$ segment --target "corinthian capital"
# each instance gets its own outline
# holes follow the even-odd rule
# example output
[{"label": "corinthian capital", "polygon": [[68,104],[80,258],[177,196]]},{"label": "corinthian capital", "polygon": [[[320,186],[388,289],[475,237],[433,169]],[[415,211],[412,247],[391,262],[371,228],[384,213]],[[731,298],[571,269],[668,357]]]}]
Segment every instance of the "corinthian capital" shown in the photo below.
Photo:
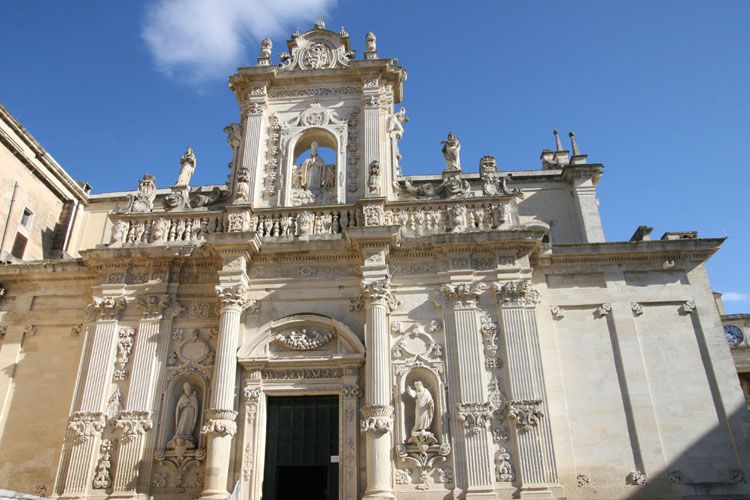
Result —
[{"label": "corinthian capital", "polygon": [[371,432],[382,433],[391,432],[393,424],[393,407],[384,405],[368,405],[362,407],[360,410],[363,418],[360,423],[360,429],[362,433]]},{"label": "corinthian capital", "polygon": [[105,415],[100,412],[87,412],[79,411],[73,413],[69,419],[68,428],[74,432],[79,441],[84,442],[102,432],[105,426]]},{"label": "corinthian capital", "polygon": [[446,299],[454,306],[461,307],[475,307],[480,294],[486,289],[486,285],[479,283],[464,283],[460,284],[446,284],[441,287],[441,291]]},{"label": "corinthian capital", "polygon": [[149,411],[142,411],[134,410],[132,411],[124,411],[120,412],[116,421],[116,428],[121,429],[122,431],[124,440],[131,440],[140,435],[145,435],[153,426],[153,422]]},{"label": "corinthian capital", "polygon": [[382,279],[371,281],[363,281],[362,284],[363,295],[371,304],[379,302],[385,302],[385,304],[391,311],[395,310],[399,303],[397,299],[392,295],[390,284],[390,277],[386,277]]},{"label": "corinthian capital", "polygon": [[93,303],[87,306],[85,313],[86,319],[92,321],[98,318],[107,320],[118,319],[120,314],[127,306],[127,300],[123,296],[118,297],[106,296],[101,298],[95,298]]},{"label": "corinthian capital", "polygon": [[243,285],[235,285],[233,286],[217,286],[216,290],[222,307],[237,307],[243,310],[254,302],[246,298],[245,294],[248,288]]},{"label": "corinthian capital", "polygon": [[523,280],[519,281],[511,281],[503,283],[495,283],[493,286],[498,303],[516,306],[533,306],[541,300],[541,293],[536,289],[531,287],[529,280]]},{"label": "corinthian capital", "polygon": [[213,410],[206,410],[205,415],[207,420],[201,429],[201,434],[209,434],[214,433],[222,435],[228,435],[232,436],[236,434],[237,430],[237,425],[235,421],[237,416],[237,412],[232,410],[211,409]]},{"label": "corinthian capital", "polygon": [[138,302],[137,304],[141,311],[143,319],[157,319],[162,315],[164,310],[170,305],[171,299],[168,295],[149,295],[138,298]]}]

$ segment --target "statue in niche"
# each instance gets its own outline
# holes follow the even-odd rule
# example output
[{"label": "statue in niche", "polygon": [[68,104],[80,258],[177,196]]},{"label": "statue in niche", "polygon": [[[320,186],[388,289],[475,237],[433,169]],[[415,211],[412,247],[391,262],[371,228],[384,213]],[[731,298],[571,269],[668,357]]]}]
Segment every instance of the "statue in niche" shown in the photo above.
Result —
[{"label": "statue in niche", "polygon": [[375,194],[379,192],[380,186],[380,166],[378,160],[373,160],[369,166],[368,189],[369,193]]},{"label": "statue in niche", "polygon": [[191,147],[189,145],[180,159],[180,172],[177,180],[174,186],[177,187],[188,187],[189,183],[197,164],[196,157]]},{"label": "statue in niche", "polygon": [[406,391],[408,395],[414,399],[415,406],[414,417],[414,422],[411,433],[412,437],[419,436],[432,435],[429,429],[432,423],[435,407],[433,398],[428,389],[424,387],[422,381],[416,380],[413,388],[407,386]]},{"label": "statue in niche", "polygon": [[304,204],[316,202],[324,202],[329,201],[330,195],[334,191],[336,182],[336,173],[334,165],[326,165],[324,161],[318,154],[318,142],[312,141],[310,148],[310,156],[303,161],[301,165],[297,166],[292,173],[292,189],[296,191],[293,195],[297,204]]},{"label": "statue in niche", "polygon": [[196,447],[194,436],[194,432],[198,417],[199,407],[197,393],[190,383],[183,383],[183,393],[177,403],[175,410],[175,431],[174,436],[167,445],[167,449],[192,449]]},{"label": "statue in niche", "polygon": [[440,142],[443,144],[442,153],[446,162],[446,171],[451,172],[461,172],[460,159],[460,155],[461,143],[455,134],[449,131],[447,140]]}]

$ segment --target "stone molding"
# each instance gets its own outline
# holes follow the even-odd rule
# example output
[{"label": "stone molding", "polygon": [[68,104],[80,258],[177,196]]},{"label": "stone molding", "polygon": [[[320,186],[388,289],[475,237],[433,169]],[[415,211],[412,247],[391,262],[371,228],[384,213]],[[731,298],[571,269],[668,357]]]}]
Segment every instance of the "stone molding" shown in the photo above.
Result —
[{"label": "stone molding", "polygon": [[360,429],[362,433],[370,432],[381,433],[391,432],[393,427],[393,416],[394,408],[389,405],[367,405],[362,407],[360,411],[363,418],[360,423]]},{"label": "stone molding", "polygon": [[444,297],[450,302],[453,307],[466,308],[472,308],[476,307],[480,295],[486,290],[487,286],[482,283],[462,283],[458,284],[444,284],[439,288]]}]

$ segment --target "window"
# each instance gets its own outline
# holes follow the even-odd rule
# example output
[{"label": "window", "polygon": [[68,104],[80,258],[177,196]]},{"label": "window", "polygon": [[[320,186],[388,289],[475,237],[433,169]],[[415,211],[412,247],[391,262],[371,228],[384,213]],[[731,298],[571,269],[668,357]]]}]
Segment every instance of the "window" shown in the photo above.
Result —
[{"label": "window", "polygon": [[23,227],[27,229],[31,229],[32,224],[33,220],[33,213],[30,209],[26,208],[24,208],[20,223]]},{"label": "window", "polygon": [[22,259],[24,254],[27,243],[27,238],[19,233],[17,234],[12,248],[11,253],[14,257],[18,259]]}]

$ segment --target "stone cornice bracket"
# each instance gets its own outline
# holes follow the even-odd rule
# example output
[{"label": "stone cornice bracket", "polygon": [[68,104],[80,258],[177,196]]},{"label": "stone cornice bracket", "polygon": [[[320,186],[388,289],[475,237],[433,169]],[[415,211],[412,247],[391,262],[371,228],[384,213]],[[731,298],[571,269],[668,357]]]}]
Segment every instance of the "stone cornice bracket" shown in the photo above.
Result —
[{"label": "stone cornice bracket", "polygon": [[360,431],[363,433],[370,432],[381,433],[391,432],[393,425],[393,417],[394,407],[387,405],[367,405],[362,407],[360,411],[363,418],[360,423]]},{"label": "stone cornice bracket", "polygon": [[505,409],[508,417],[515,422],[516,427],[518,431],[524,433],[538,426],[541,418],[545,416],[542,407],[542,400],[516,400],[506,402]]},{"label": "stone cornice bracket", "polygon": [[123,440],[127,441],[136,438],[137,436],[144,435],[153,428],[153,423],[150,411],[132,410],[130,411],[121,411],[116,420],[116,428],[122,430]]},{"label": "stone cornice bracket", "polygon": [[679,309],[679,312],[684,315],[688,315],[692,313],[696,308],[696,303],[692,300],[688,300],[681,305]]},{"label": "stone cornice bracket", "polygon": [[364,280],[362,283],[363,296],[373,305],[384,303],[388,307],[389,311],[394,311],[400,303],[391,292],[390,277],[386,277],[384,278],[370,281]]},{"label": "stone cornice bracket", "polygon": [[220,285],[216,287],[216,291],[219,298],[222,309],[227,308],[238,308],[241,312],[255,303],[255,301],[246,298],[247,286],[240,284],[238,285],[222,286]]},{"label": "stone cornice bracket", "polygon": [[142,319],[159,319],[162,317],[163,313],[169,306],[171,302],[171,297],[167,295],[148,295],[137,298],[137,306],[141,311]]},{"label": "stone cornice bracket", "polygon": [[89,321],[93,321],[97,319],[104,320],[117,320],[120,316],[127,306],[127,299],[123,296],[116,297],[110,296],[106,296],[101,298],[95,298],[92,304],[88,305],[84,313],[85,318]]},{"label": "stone cornice bracket", "polygon": [[500,305],[514,307],[534,307],[541,299],[541,295],[539,291],[531,286],[530,281],[526,280],[520,280],[518,281],[510,281],[503,283],[494,283],[493,288],[497,300]]},{"label": "stone cornice bracket", "polygon": [[595,315],[600,318],[605,317],[609,315],[612,309],[612,308],[611,304],[607,303],[602,303],[595,311]]},{"label": "stone cornice bracket", "polygon": [[480,283],[462,283],[458,284],[443,284],[440,289],[444,297],[450,302],[453,307],[466,308],[472,308],[476,307],[480,295],[487,289],[487,285]]},{"label": "stone cornice bracket", "polygon": [[201,434],[210,434],[215,433],[223,436],[228,435],[232,436],[236,434],[237,428],[236,419],[238,412],[232,410],[216,409],[210,409],[205,411],[206,422],[201,429]]},{"label": "stone cornice bracket", "polygon": [[492,421],[492,418],[497,409],[492,402],[485,402],[481,403],[475,402],[462,402],[457,404],[457,417],[463,426],[466,434],[475,434],[484,429],[489,429]]},{"label": "stone cornice bracket", "polygon": [[100,412],[93,412],[77,411],[72,414],[69,419],[68,428],[73,431],[80,442],[86,442],[88,439],[101,433],[106,425],[106,421],[104,413]]}]

